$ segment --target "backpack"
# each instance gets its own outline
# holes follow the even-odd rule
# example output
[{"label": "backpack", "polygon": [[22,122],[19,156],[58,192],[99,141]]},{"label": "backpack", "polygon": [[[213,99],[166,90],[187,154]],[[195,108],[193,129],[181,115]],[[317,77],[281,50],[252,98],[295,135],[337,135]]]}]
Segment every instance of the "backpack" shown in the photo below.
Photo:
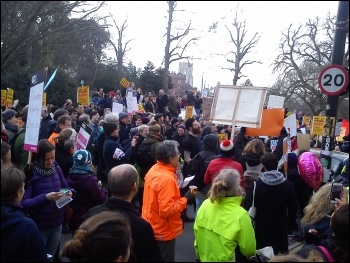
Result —
[{"label": "backpack", "polygon": [[205,173],[210,161],[219,158],[217,157],[219,156],[212,152],[208,151],[204,151],[200,152],[190,161],[188,169],[189,174],[195,176],[191,181],[189,184],[197,186],[198,190],[202,190],[205,186],[204,181],[204,177]]},{"label": "backpack", "polygon": [[141,143],[139,147],[137,148],[136,153],[136,163],[139,165],[140,169],[140,177],[141,177],[143,181],[146,174],[149,170],[156,162],[153,160],[151,152],[153,143],[149,144]]},{"label": "backpack", "polygon": [[11,159],[13,163],[17,163],[18,162],[19,164],[20,160],[20,155],[19,157],[18,155],[16,160],[15,151],[15,144],[17,137],[21,134],[25,132],[25,129],[21,129],[15,134],[14,135],[9,142],[11,149]]}]

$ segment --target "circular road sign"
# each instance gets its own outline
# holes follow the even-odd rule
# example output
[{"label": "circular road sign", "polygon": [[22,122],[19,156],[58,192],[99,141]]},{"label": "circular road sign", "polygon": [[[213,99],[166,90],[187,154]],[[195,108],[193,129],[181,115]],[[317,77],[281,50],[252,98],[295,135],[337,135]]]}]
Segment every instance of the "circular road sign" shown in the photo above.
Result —
[{"label": "circular road sign", "polygon": [[333,65],[328,66],[322,70],[319,76],[318,81],[319,86],[322,92],[325,94],[333,96],[338,95],[343,92],[346,88],[348,84],[349,80],[348,72],[346,70],[343,66],[333,64]]}]

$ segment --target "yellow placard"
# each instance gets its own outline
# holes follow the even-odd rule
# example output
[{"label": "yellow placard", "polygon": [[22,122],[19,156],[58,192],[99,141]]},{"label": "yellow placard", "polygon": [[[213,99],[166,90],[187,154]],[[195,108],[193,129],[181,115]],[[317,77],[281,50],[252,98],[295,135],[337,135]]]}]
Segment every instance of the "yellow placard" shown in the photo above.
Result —
[{"label": "yellow placard", "polygon": [[145,111],[141,103],[139,103],[138,106],[138,112],[143,113],[145,113]]},{"label": "yellow placard", "polygon": [[218,135],[219,143],[220,144],[222,143],[220,142],[224,142],[223,141],[228,139],[228,137],[226,133],[220,134],[222,133],[218,134],[216,135]]},{"label": "yellow placard", "polygon": [[6,106],[7,91],[5,90],[1,90],[1,106]]},{"label": "yellow placard", "polygon": [[124,87],[126,88],[129,87],[130,84],[128,80],[124,77],[122,77],[121,81],[120,79],[120,84]]},{"label": "yellow placard", "polygon": [[190,119],[193,115],[193,106],[186,106],[185,119],[186,121],[189,117]]},{"label": "yellow placard", "polygon": [[303,115],[303,120],[302,121],[306,126],[308,129],[310,127],[310,123],[311,119],[310,117],[305,115],[304,117]]},{"label": "yellow placard", "polygon": [[326,116],[313,116],[312,125],[312,130],[311,134],[314,135],[323,135],[324,127],[326,119]]},{"label": "yellow placard", "polygon": [[42,106],[46,106],[46,94],[44,91],[42,101]]},{"label": "yellow placard", "polygon": [[7,109],[10,109],[12,107],[13,101],[13,95],[14,93],[13,89],[9,88],[7,88],[6,106]]},{"label": "yellow placard", "polygon": [[77,102],[82,104],[83,106],[87,106],[89,103],[89,86],[80,86],[82,87],[78,87],[77,94]]}]

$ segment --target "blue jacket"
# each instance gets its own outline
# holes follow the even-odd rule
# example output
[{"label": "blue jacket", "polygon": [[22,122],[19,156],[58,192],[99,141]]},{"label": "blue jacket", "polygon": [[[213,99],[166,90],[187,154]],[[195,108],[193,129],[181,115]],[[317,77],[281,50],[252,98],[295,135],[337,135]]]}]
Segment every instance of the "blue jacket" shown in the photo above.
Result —
[{"label": "blue jacket", "polygon": [[28,185],[28,187],[23,198],[22,203],[23,207],[28,210],[34,213],[33,219],[37,224],[40,229],[44,229],[56,227],[62,225],[64,221],[64,215],[65,209],[59,209],[54,201],[48,201],[46,198],[46,194],[52,192],[59,192],[63,188],[70,188],[66,180],[60,167],[59,167],[55,161],[56,171],[50,176],[43,176],[37,172],[33,170],[33,176]]},{"label": "blue jacket", "polygon": [[1,203],[1,262],[47,262],[47,252],[44,243],[37,226],[33,220],[25,215],[23,208],[18,205],[9,203]]}]

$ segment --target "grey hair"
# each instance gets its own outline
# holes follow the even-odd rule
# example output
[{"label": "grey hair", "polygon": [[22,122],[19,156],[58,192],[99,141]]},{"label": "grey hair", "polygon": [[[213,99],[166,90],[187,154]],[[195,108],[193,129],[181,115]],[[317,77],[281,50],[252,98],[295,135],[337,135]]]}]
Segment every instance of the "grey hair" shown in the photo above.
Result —
[{"label": "grey hair", "polygon": [[242,189],[240,186],[240,175],[238,171],[238,170],[228,167],[224,167],[226,168],[221,169],[219,173],[215,178],[214,181],[211,186],[209,192],[209,197],[212,203],[214,203],[214,201],[219,200],[225,197],[240,196],[242,193]]},{"label": "grey hair", "polygon": [[107,122],[112,122],[119,121],[119,115],[117,113],[111,112],[109,113],[104,116],[104,120]]},{"label": "grey hair", "polygon": [[144,131],[142,130],[146,130],[144,129],[149,128],[149,126],[145,124],[143,124],[137,127],[139,132],[140,133]]},{"label": "grey hair", "polygon": [[156,150],[155,154],[156,160],[160,161],[166,164],[169,164],[170,162],[170,158],[173,158],[177,156],[178,155],[178,151],[177,149],[179,145],[180,144],[176,141],[172,140],[166,140],[164,141],[159,143],[159,145]]}]

